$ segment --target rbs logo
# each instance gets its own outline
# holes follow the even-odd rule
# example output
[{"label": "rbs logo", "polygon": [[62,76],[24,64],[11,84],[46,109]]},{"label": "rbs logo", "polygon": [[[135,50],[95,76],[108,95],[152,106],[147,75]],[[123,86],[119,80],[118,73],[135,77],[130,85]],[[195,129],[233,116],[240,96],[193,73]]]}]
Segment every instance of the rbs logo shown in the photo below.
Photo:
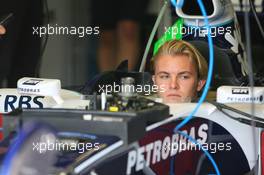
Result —
[{"label": "rbs logo", "polygon": [[[33,97],[29,96],[20,96],[20,97],[13,95],[7,95],[5,99],[4,106],[4,111],[7,112],[15,109],[16,108],[31,108],[33,104],[35,106],[33,107],[43,108],[43,103],[38,99],[44,99],[44,96],[37,96]],[[15,105],[18,101],[18,106],[15,106]]]}]

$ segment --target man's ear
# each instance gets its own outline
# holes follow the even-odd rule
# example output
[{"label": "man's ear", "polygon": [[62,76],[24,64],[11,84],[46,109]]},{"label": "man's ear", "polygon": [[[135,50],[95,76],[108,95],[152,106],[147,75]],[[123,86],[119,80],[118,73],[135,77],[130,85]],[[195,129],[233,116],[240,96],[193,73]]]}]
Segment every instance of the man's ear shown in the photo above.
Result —
[{"label": "man's ear", "polygon": [[197,90],[198,92],[202,89],[206,82],[206,80],[200,80],[198,81]]}]

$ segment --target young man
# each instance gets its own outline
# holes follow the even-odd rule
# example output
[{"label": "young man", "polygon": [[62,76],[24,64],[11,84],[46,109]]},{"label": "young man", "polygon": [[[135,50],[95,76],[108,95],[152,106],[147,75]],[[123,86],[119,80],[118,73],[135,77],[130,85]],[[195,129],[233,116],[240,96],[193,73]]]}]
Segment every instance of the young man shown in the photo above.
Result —
[{"label": "young man", "polygon": [[207,63],[204,57],[199,53],[197,49],[190,44],[184,41],[172,40],[165,43],[159,50],[152,60],[152,67],[154,72],[153,79],[154,83],[160,88],[158,94],[163,100],[163,102],[167,103],[190,102],[196,99],[198,93],[203,87],[206,81],[208,68]]},{"label": "young man", "polygon": [[1,35],[5,34],[6,30],[5,29],[1,24],[0,27],[0,35]]}]

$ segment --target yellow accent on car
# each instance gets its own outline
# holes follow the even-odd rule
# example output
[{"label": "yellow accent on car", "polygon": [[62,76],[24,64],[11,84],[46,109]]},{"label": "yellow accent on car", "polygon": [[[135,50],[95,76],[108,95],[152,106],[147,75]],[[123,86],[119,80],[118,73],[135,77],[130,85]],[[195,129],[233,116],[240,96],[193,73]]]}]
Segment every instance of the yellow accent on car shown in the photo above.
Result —
[{"label": "yellow accent on car", "polygon": [[114,106],[110,106],[109,109],[110,112],[118,112],[119,111],[118,107]]}]

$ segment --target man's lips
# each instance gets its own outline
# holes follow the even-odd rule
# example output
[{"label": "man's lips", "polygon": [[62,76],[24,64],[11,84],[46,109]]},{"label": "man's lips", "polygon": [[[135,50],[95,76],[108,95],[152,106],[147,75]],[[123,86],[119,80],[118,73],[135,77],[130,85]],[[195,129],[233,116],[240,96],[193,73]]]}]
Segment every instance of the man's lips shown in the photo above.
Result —
[{"label": "man's lips", "polygon": [[182,97],[178,94],[168,94],[167,97]]}]

